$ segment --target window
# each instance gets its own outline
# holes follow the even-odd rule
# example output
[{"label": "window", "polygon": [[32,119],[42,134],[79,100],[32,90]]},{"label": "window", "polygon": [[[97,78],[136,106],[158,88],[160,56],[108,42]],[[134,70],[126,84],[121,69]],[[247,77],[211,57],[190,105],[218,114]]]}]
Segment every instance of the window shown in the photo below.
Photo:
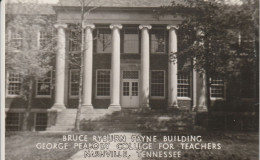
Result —
[{"label": "window", "polygon": [[81,32],[80,32],[77,30],[71,30],[70,33],[69,46],[69,50],[72,51],[80,51],[81,47]]},{"label": "window", "polygon": [[35,130],[38,131],[42,131],[46,130],[47,126],[47,122],[48,116],[47,118],[47,113],[35,113]]},{"label": "window", "polygon": [[111,47],[112,43],[111,31],[110,29],[100,28],[97,31],[97,53],[111,53],[112,49]]},{"label": "window", "polygon": [[137,71],[123,71],[123,79],[138,79],[139,77],[139,72]]},{"label": "window", "polygon": [[231,50],[235,51],[239,51],[241,55],[245,56],[246,55],[248,54],[246,53],[254,50],[254,43],[253,39],[249,34],[236,30],[228,30],[229,35],[228,36],[230,39],[230,46]]},{"label": "window", "polygon": [[39,45],[38,43],[39,49],[43,50],[46,49],[47,49],[51,47],[52,47],[53,43],[52,45],[52,35],[49,33],[45,31],[40,31],[39,34]]},{"label": "window", "polygon": [[164,97],[165,95],[165,76],[164,71],[151,71],[151,97]]},{"label": "window", "polygon": [[8,112],[10,113],[6,113],[6,131],[17,131],[21,130],[21,128],[20,123],[22,119],[21,118],[21,113],[12,113]]},{"label": "window", "polygon": [[71,71],[70,69],[70,97],[77,97],[79,94],[79,82],[80,74],[80,70],[76,69],[72,69]]},{"label": "window", "polygon": [[21,79],[20,74],[13,73],[9,73],[8,78],[8,95],[20,95],[21,89]]},{"label": "window", "polygon": [[21,31],[15,30],[11,32],[11,47],[17,50],[21,50],[23,46],[23,32]]},{"label": "window", "polygon": [[96,85],[97,85],[96,88],[96,94],[97,96],[106,97],[110,96],[110,71],[108,70],[97,70]]},{"label": "window", "polygon": [[165,30],[163,29],[154,29],[153,31],[152,29],[151,36],[151,53],[165,53],[165,46],[166,48],[165,43],[166,45],[165,40]]},{"label": "window", "polygon": [[178,81],[177,79],[178,84],[177,95],[179,97],[190,97],[190,75],[187,73],[180,73],[182,74],[178,74]]},{"label": "window", "polygon": [[254,42],[252,37],[246,33],[239,33],[239,39],[238,37],[239,41],[238,39],[239,43],[239,47],[240,47],[242,51],[253,51],[255,47],[254,46]]},{"label": "window", "polygon": [[220,99],[224,98],[224,81],[222,77],[216,76],[217,77],[212,77],[211,80],[211,86],[210,90],[211,98],[220,98]]},{"label": "window", "polygon": [[135,28],[125,28],[124,31],[124,53],[138,53],[139,51],[139,39],[138,30]]},{"label": "window", "polygon": [[40,79],[39,78],[36,82],[36,96],[39,97],[49,97],[51,96],[51,92],[52,78],[52,72],[48,72],[44,78]]}]

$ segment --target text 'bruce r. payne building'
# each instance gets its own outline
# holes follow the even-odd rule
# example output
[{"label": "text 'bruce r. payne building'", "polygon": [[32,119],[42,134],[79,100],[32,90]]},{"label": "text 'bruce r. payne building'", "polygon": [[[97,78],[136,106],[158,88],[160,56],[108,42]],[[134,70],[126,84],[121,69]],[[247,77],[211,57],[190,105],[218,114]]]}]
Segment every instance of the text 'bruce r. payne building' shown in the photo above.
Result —
[{"label": "text 'bruce r. payne building'", "polygon": [[[178,112],[182,110],[191,114],[198,112],[207,112],[205,77],[193,68],[191,59],[186,60],[181,66],[178,62],[183,60],[171,61],[172,56],[178,49],[178,40],[182,38],[178,34],[178,25],[182,23],[183,18],[179,16],[168,15],[156,17],[154,11],[157,7],[171,5],[171,0],[95,0],[90,3],[89,7],[96,6],[89,14],[84,27],[86,41],[85,45],[88,49],[84,53],[83,63],[82,102],[81,119],[88,121],[95,120],[117,112],[146,108],[153,112]],[[75,25],[79,23],[81,14],[81,6],[77,0],[60,0],[60,3],[51,5],[39,4],[39,14],[43,16],[47,15],[53,18],[55,22],[53,33],[57,36],[56,41],[58,48],[55,53],[56,59],[53,65],[53,70],[47,74],[45,78],[38,80],[34,82],[32,107],[30,111],[30,120],[27,124],[31,130],[68,130],[73,128],[75,121],[78,104],[80,67],[69,63],[71,55],[80,53],[80,45],[76,42],[80,35],[74,32]],[[211,104],[218,111],[228,110],[235,98],[239,96],[244,108],[239,110],[245,111],[257,101],[256,73],[245,72],[244,79],[228,81],[220,76],[211,77],[211,86],[210,90]],[[23,117],[27,105],[21,96],[22,84],[19,74],[6,70],[6,129],[11,131],[20,130]],[[19,48],[23,48],[24,32],[6,27],[6,32],[8,36]],[[27,12],[21,13],[21,8],[27,4],[6,4],[6,14],[26,14],[30,15],[34,13]],[[49,36],[44,30],[39,30],[33,37],[40,47]],[[113,124],[120,124],[120,120]]]}]

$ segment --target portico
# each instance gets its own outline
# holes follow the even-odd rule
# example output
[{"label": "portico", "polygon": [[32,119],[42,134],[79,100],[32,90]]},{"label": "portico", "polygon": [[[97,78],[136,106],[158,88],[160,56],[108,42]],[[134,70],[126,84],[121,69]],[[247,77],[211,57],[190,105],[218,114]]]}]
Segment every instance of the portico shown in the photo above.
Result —
[{"label": "portico", "polygon": [[[132,104],[137,107],[149,107],[150,93],[151,86],[150,81],[150,75],[151,69],[150,58],[151,52],[150,30],[152,29],[152,25],[146,24],[140,24],[138,27],[141,36],[140,49],[140,54],[139,65],[140,71],[133,68],[129,68],[126,70],[121,69],[121,64],[122,66],[120,55],[122,55],[120,45],[122,43],[120,31],[124,26],[124,24],[112,24],[108,25],[111,30],[112,43],[111,60],[110,85],[110,102],[109,109],[120,110],[122,106],[127,106],[127,101],[124,95],[127,89],[128,95],[135,90],[135,97],[136,99],[134,103],[129,101],[129,107],[134,106]],[[93,97],[93,82],[92,84],[93,76],[93,32],[95,29],[95,24],[84,24],[85,34],[85,47],[83,63],[83,86],[82,107],[90,109],[93,109],[92,101]],[[161,62],[164,63],[168,63],[168,87],[164,92],[168,91],[168,97],[164,97],[168,100],[168,107],[178,107],[177,96],[177,55],[175,54],[177,51],[177,33],[176,35],[177,25],[165,25],[165,28],[169,31],[167,43],[168,41],[168,57],[170,57],[168,62]],[[55,102],[52,108],[54,109],[58,107],[65,110],[65,101],[64,103],[65,95],[64,90],[61,89],[65,87],[65,62],[66,58],[62,58],[61,56],[65,57],[66,42],[66,28],[67,24],[57,24],[56,27],[58,31],[58,45],[59,45],[56,58],[57,63],[56,64],[57,72],[56,79],[57,79],[55,87]],[[124,78],[124,74],[137,74],[139,76],[134,81],[130,76],[130,79]],[[173,55],[175,56],[174,60],[171,59]]]}]

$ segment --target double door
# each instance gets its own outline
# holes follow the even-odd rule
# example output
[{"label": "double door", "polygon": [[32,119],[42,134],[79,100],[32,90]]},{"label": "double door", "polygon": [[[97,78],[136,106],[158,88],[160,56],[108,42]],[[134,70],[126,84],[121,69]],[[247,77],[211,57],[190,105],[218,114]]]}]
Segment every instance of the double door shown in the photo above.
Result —
[{"label": "double door", "polygon": [[[124,76],[124,74],[126,75],[128,71],[124,71],[123,73],[122,88],[121,86],[122,93],[121,91],[122,97],[122,107],[131,108],[138,107],[139,105],[139,81],[138,77],[140,76],[131,77],[127,76]],[[132,72],[137,72],[137,73],[139,76],[138,71],[129,71]]]}]

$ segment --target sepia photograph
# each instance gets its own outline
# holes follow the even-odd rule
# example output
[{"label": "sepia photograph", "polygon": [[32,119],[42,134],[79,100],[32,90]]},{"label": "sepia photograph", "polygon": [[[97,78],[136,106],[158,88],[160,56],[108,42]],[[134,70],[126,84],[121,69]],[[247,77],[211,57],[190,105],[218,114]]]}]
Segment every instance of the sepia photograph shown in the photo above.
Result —
[{"label": "sepia photograph", "polygon": [[3,136],[1,140],[2,159],[9,160],[172,160],[259,160],[259,0],[253,0],[2,0],[1,5],[1,130]]}]

